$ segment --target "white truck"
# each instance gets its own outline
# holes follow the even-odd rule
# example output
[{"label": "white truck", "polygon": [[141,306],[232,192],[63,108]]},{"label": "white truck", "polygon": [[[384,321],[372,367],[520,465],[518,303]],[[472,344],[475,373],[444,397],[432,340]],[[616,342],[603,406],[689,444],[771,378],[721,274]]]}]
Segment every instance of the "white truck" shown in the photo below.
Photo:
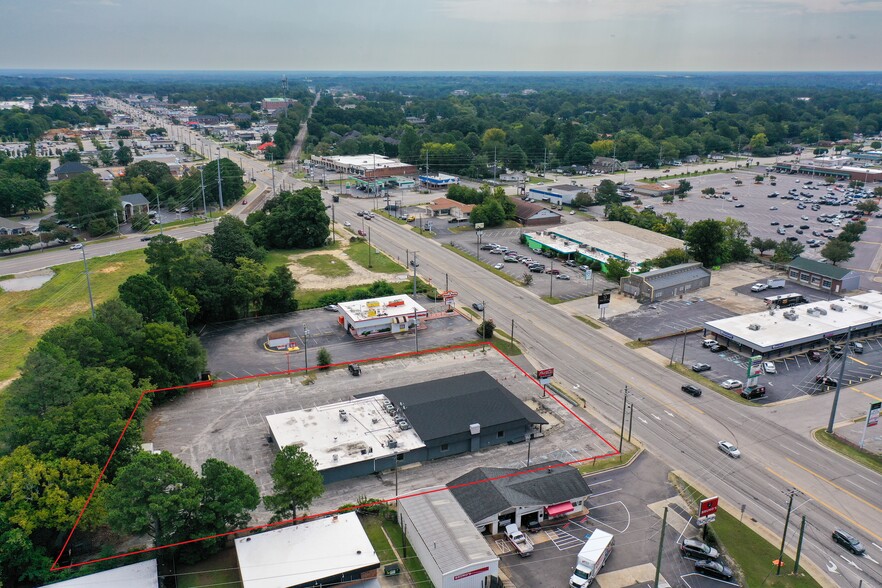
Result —
[{"label": "white truck", "polygon": [[767,285],[769,289],[775,289],[784,288],[786,284],[785,279],[781,278],[769,278],[767,281]]},{"label": "white truck", "polygon": [[612,534],[601,530],[595,529],[577,556],[577,563],[569,582],[570,588],[585,588],[591,584],[611,554],[614,544],[614,538]]},{"label": "white truck", "polygon": [[517,525],[513,524],[508,524],[505,528],[505,533],[507,537],[517,550],[520,557],[527,557],[531,555],[534,548],[532,541],[518,529]]}]

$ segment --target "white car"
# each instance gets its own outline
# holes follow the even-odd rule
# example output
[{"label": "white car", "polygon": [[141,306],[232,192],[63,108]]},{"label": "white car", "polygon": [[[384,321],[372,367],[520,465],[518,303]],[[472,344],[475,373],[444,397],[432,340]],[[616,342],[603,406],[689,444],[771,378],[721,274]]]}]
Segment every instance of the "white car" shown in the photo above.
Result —
[{"label": "white car", "polygon": [[770,362],[764,362],[763,365],[763,369],[766,374],[775,374],[777,373],[775,364],[774,363],[769,361]]},{"label": "white car", "polygon": [[68,248],[71,250],[78,250],[83,249],[83,244],[79,243],[77,243]]},{"label": "white car", "polygon": [[346,227],[350,227],[352,226],[350,222],[348,221],[344,221],[343,226]]},{"label": "white car", "polygon": [[769,287],[768,286],[767,284],[760,283],[756,283],[751,287],[751,291],[754,292],[760,292],[765,290]]},{"label": "white car", "polygon": [[743,386],[742,382],[738,380],[734,379],[727,379],[720,384],[725,389],[731,389],[742,388]]},{"label": "white car", "polygon": [[504,263],[498,263],[493,266],[495,269],[500,270],[504,268]]},{"label": "white car", "polygon": [[735,445],[727,441],[718,441],[718,448],[724,453],[729,456],[733,458],[741,458],[741,453]]}]

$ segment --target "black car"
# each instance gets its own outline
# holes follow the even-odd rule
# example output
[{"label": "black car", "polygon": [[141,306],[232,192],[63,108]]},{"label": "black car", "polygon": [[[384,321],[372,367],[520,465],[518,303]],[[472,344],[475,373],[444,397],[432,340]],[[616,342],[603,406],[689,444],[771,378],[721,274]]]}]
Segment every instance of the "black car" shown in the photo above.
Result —
[{"label": "black car", "polygon": [[750,400],[766,397],[766,390],[765,386],[755,386],[753,387],[744,389],[741,393],[742,398]]},{"label": "black car", "polygon": [[140,239],[142,242],[149,241],[152,239],[152,236],[145,236]]},{"label": "black car", "polygon": [[821,375],[817,375],[815,378],[816,383],[818,383],[824,386],[828,386],[833,387],[837,385],[837,381],[833,378],[828,376]]},{"label": "black car", "polygon": [[717,343],[710,348],[710,351],[714,353],[718,353],[724,351],[726,351],[728,348],[724,345]]},{"label": "black car", "polygon": [[477,302],[472,304],[472,308],[477,311],[480,312],[484,311],[484,304],[480,302]]},{"label": "black car", "polygon": [[866,550],[859,540],[844,530],[836,529],[832,534],[832,539],[849,551],[856,555],[864,555]]},{"label": "black car", "polygon": [[772,226],[778,226],[780,223],[778,221],[774,221],[769,224]]},{"label": "black car", "polygon": [[842,357],[843,353],[843,349],[841,345],[836,345],[831,348],[830,353],[831,357],[835,358],[839,358]]},{"label": "black car", "polygon": [[360,365],[356,364],[350,364],[349,363],[348,368],[349,371],[352,376],[360,376],[361,374],[361,370]]},{"label": "black car", "polygon": [[707,559],[705,560],[697,561],[694,565],[695,571],[703,575],[728,581],[733,579],[734,575],[731,569],[721,563]]},{"label": "black car", "polygon": [[712,367],[708,364],[704,363],[696,363],[691,366],[692,371],[697,372],[709,371]]},{"label": "black car", "polygon": [[688,384],[681,386],[681,390],[694,397],[700,397],[702,393],[700,388],[692,384]]},{"label": "black car", "polygon": [[684,539],[680,546],[681,555],[692,557],[703,560],[714,560],[718,559],[720,554],[717,550],[698,540],[694,539]]},{"label": "black car", "polygon": [[791,223],[787,223],[782,226],[785,228],[792,228],[794,225]]}]

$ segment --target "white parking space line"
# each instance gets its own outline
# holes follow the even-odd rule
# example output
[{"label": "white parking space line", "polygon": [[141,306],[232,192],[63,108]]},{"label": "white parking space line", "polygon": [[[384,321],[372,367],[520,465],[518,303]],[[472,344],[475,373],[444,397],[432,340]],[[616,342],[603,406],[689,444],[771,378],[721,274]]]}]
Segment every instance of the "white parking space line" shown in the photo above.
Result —
[{"label": "white parking space line", "polygon": [[618,488],[604,492],[590,495],[591,498],[594,498],[608,494],[621,490],[621,488]]}]

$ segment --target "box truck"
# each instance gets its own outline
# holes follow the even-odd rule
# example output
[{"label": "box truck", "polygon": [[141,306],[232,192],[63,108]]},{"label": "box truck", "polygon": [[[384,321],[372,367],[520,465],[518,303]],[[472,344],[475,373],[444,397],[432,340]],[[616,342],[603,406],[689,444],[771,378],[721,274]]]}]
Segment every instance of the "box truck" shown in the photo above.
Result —
[{"label": "box truck", "polygon": [[514,546],[518,553],[522,557],[527,557],[531,555],[534,547],[532,541],[518,529],[517,525],[513,524],[508,524],[505,528],[505,533],[509,540]]},{"label": "box truck", "polygon": [[784,288],[786,284],[785,279],[781,278],[769,278],[767,281],[767,285],[769,289],[775,289]]},{"label": "box truck", "polygon": [[612,534],[595,528],[577,556],[577,563],[569,583],[570,588],[585,588],[591,584],[611,554],[614,544],[614,538]]}]

